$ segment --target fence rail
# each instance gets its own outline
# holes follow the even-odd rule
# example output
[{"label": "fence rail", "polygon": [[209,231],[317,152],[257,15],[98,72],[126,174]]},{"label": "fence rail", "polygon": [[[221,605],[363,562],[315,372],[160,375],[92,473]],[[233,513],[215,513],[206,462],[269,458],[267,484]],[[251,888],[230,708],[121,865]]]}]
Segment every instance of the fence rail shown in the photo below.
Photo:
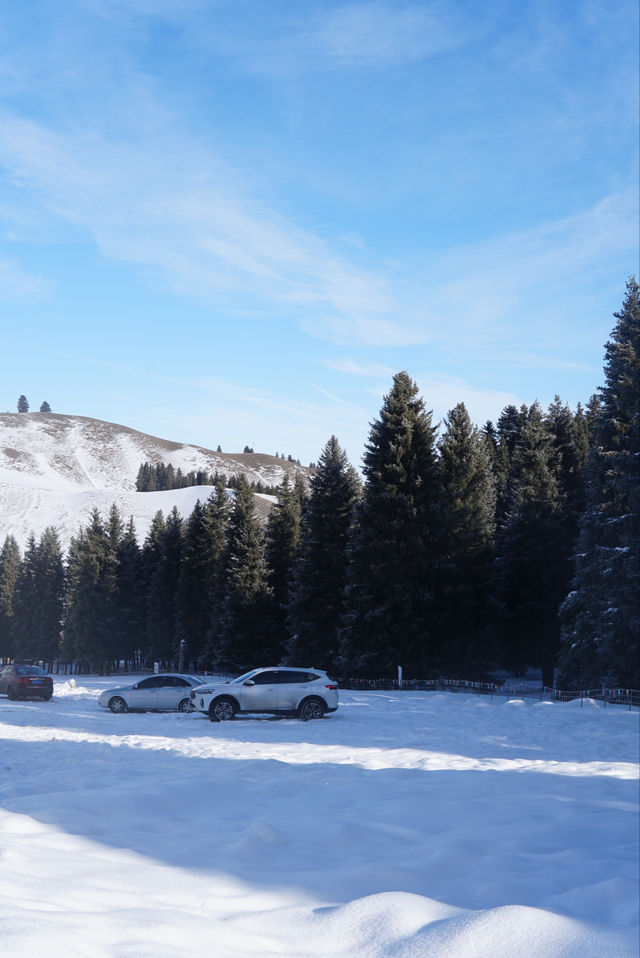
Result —
[{"label": "fence rail", "polygon": [[640,690],[615,688],[603,688],[575,691],[569,691],[545,688],[544,692],[552,701],[568,702],[580,699],[581,703],[585,700],[591,699],[601,701],[606,705],[625,705],[631,707],[640,707]]},{"label": "fence rail", "polygon": [[338,678],[341,689],[359,690],[442,691],[502,697],[524,697],[555,702],[569,702],[580,699],[581,706],[584,700],[592,699],[602,701],[605,705],[622,705],[632,708],[640,708],[640,690],[615,688],[602,688],[583,690],[560,690],[547,687],[533,688],[522,683],[508,681],[502,684],[487,682],[447,679],[405,679],[400,683],[395,679],[382,679]]}]

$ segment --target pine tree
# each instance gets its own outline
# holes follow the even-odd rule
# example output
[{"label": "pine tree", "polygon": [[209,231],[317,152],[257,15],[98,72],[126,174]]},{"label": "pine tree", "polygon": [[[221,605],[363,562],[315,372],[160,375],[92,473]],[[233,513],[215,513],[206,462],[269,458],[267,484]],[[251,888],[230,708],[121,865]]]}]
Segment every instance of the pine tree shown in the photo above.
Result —
[{"label": "pine tree", "polygon": [[510,487],[510,480],[512,476],[512,460],[515,452],[522,441],[522,433],[530,411],[524,403],[519,409],[512,404],[505,407],[500,416],[497,423],[497,435],[493,445],[495,450],[493,460],[496,483],[496,523],[500,529],[506,521],[506,514],[512,495]]},{"label": "pine tree", "polygon": [[230,511],[229,494],[224,476],[216,475],[213,491],[206,503],[204,520],[208,543],[207,548],[206,590],[209,603],[209,625],[205,636],[204,649],[207,658],[214,660],[217,653],[218,638],[221,633],[224,596],[226,581],[226,566],[228,551],[228,531]]},{"label": "pine tree", "polygon": [[354,510],[361,494],[361,482],[336,438],[332,436],[323,449],[315,473],[310,482],[311,492],[303,513],[299,551],[292,569],[288,614],[292,636],[287,644],[288,660],[291,664],[306,664],[335,671],[338,654],[338,631],[344,611],[344,593],[346,581],[348,542],[353,523]]},{"label": "pine tree", "polygon": [[152,560],[148,566],[147,591],[147,653],[156,661],[167,663],[172,662],[177,653],[176,630],[177,598],[178,584],[180,576],[183,542],[183,522],[175,506],[164,521],[161,513],[157,514],[145,544],[146,561]]},{"label": "pine tree", "polygon": [[6,535],[0,555],[0,660],[4,660],[13,655],[13,621],[15,590],[21,560],[19,548],[14,536]]},{"label": "pine tree", "polygon": [[33,638],[38,650],[38,657],[50,663],[57,658],[61,633],[64,605],[65,573],[62,550],[58,533],[54,527],[48,526],[40,537],[38,548],[38,578],[39,588],[38,605],[39,617],[38,628]]},{"label": "pine tree", "polygon": [[274,632],[274,641],[276,645],[276,660],[280,661],[283,654],[287,637],[287,612],[289,583],[293,563],[299,541],[304,490],[300,485],[292,486],[287,473],[276,493],[276,500],[268,516],[266,535],[266,556],[272,600],[271,614]]},{"label": "pine tree", "polygon": [[219,481],[204,507],[198,500],[186,524],[182,561],[176,601],[176,642],[184,642],[190,657],[196,661],[201,661],[206,651],[214,613],[219,612],[222,563],[226,542],[226,528],[228,517],[228,498],[223,483]]},{"label": "pine tree", "polygon": [[498,536],[497,577],[504,611],[503,624],[504,664],[519,673],[529,665],[542,668],[544,684],[552,685],[559,635],[557,611],[567,578],[566,551],[563,546],[562,504],[553,449],[553,439],[546,428],[542,411],[535,402],[529,410],[517,445],[514,449],[509,478],[505,520]]},{"label": "pine tree", "polygon": [[25,413],[29,411],[29,404],[27,398],[22,394],[18,399],[17,405],[17,409],[19,413]]},{"label": "pine tree", "polygon": [[43,401],[40,407],[40,412],[45,413],[49,413],[51,412],[51,408],[50,404],[46,401]]},{"label": "pine tree", "polygon": [[37,599],[38,586],[37,575],[37,543],[32,532],[28,539],[16,581],[13,600],[13,620],[12,625],[13,653],[16,657],[25,658],[31,654],[30,645],[30,635],[35,616],[35,606]]},{"label": "pine tree", "polygon": [[591,687],[603,685],[640,688],[640,290],[635,279],[630,279],[621,312],[614,314],[617,322],[605,347],[605,384],[602,388],[600,408],[594,415],[595,440],[587,465],[587,506],[581,522],[572,590],[561,607],[562,641],[559,683],[565,686]]},{"label": "pine tree", "polygon": [[265,557],[263,532],[256,514],[253,496],[246,478],[243,474],[239,480],[230,517],[228,544],[225,565],[224,591],[216,645],[213,651],[214,660],[218,665],[242,671],[257,662],[276,661],[271,657],[275,654],[270,615],[271,590],[268,584],[268,571]]},{"label": "pine tree", "polygon": [[407,675],[420,673],[430,666],[437,651],[437,637],[431,626],[439,553],[441,548],[440,491],[435,451],[435,431],[416,386],[405,371],[394,375],[392,390],[385,398],[378,420],[373,421],[363,460],[366,483],[351,544],[344,623],[340,635],[341,647],[340,654],[343,674],[392,675],[397,665],[402,665]]},{"label": "pine tree", "polygon": [[30,537],[27,549],[17,578],[15,591],[13,632],[15,641],[15,654],[25,658],[39,659],[50,663],[57,657],[60,638],[64,589],[64,570],[61,547],[57,531],[52,527],[46,527],[37,545],[34,536]]},{"label": "pine tree", "polygon": [[117,588],[117,558],[112,548],[108,534],[98,510],[94,508],[90,524],[71,539],[67,560],[67,578],[66,611],[63,634],[62,653],[66,661],[76,661],[81,667],[102,670],[114,655],[114,599]]},{"label": "pine tree", "polygon": [[118,538],[116,550],[116,589],[113,601],[114,609],[114,631],[112,648],[116,666],[120,660],[133,661],[140,644],[140,637],[144,630],[146,609],[144,601],[142,559],[142,554],[137,542],[133,516]]},{"label": "pine tree", "polygon": [[440,461],[443,489],[443,518],[445,526],[443,540],[444,565],[440,582],[441,632],[447,645],[442,650],[442,667],[450,672],[474,674],[478,667],[488,665],[494,652],[491,624],[491,570],[495,532],[495,514],[496,494],[490,440],[473,426],[464,404],[460,403],[445,418],[445,431],[439,443]]},{"label": "pine tree", "polygon": [[555,469],[562,501],[563,523],[566,555],[570,557],[573,553],[579,518],[584,508],[584,477],[583,473],[589,446],[588,428],[580,407],[574,416],[566,403],[562,403],[558,395],[549,407],[545,419],[545,425],[552,438],[552,450],[555,461]]}]

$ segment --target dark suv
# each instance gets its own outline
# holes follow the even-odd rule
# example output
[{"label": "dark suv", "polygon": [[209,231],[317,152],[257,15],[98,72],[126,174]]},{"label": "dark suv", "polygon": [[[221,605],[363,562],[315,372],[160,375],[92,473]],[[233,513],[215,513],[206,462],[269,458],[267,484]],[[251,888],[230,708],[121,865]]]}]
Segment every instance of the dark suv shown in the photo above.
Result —
[{"label": "dark suv", "polygon": [[39,666],[18,664],[5,665],[0,671],[0,693],[7,694],[9,699],[37,697],[46,700],[51,699],[53,692],[53,679],[42,670]]}]

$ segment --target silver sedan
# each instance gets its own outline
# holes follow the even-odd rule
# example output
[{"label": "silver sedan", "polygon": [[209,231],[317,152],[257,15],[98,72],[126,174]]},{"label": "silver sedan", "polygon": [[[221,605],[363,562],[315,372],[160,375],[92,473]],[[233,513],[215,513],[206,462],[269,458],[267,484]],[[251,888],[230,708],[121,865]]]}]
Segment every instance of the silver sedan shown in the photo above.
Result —
[{"label": "silver sedan", "polygon": [[191,675],[168,673],[149,676],[133,684],[107,690],[101,693],[98,701],[100,706],[107,708],[116,713],[126,712],[130,710],[190,711],[190,694],[192,689],[204,683],[204,679]]}]

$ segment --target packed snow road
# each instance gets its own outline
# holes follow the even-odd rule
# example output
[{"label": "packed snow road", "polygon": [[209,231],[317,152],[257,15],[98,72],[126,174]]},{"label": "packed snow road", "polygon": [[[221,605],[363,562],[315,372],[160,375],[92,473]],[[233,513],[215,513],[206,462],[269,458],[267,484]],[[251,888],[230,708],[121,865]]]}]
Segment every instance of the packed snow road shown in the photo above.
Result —
[{"label": "packed snow road", "polygon": [[111,713],[96,706],[99,693],[117,681],[93,678],[71,683],[58,678],[51,702],[0,702],[0,949],[4,958],[45,954],[50,958],[165,958],[190,955],[367,958],[512,958],[638,958],[638,713],[594,705],[533,703],[431,693],[342,692],[339,711],[321,721],[248,717],[214,725],[202,714]]}]

